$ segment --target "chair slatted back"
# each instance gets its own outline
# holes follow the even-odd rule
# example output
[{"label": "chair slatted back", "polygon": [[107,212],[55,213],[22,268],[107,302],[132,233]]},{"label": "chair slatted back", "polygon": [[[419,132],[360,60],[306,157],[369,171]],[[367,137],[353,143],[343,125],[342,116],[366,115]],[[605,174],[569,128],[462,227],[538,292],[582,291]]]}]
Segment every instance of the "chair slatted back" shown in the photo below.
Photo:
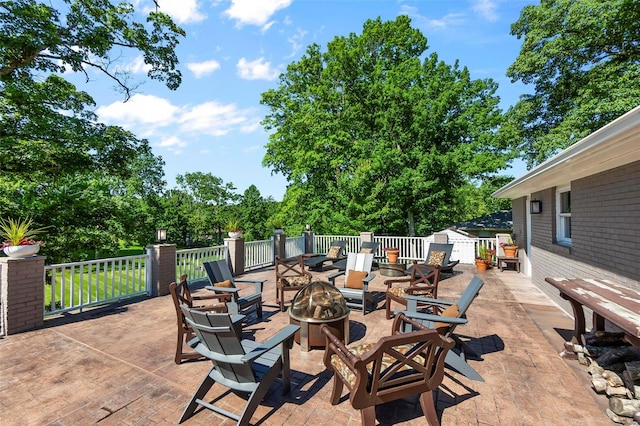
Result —
[{"label": "chair slatted back", "polygon": [[241,338],[238,334],[229,314],[200,312],[182,307],[186,320],[193,329],[200,342],[195,349],[204,356],[214,361],[215,368],[223,377],[238,383],[256,383],[256,378],[250,362],[246,364],[240,360],[246,353],[241,343]]},{"label": "chair slatted back", "polygon": [[275,258],[275,266],[276,282],[283,278],[292,277],[297,277],[306,275],[310,275],[310,273],[306,272],[305,269],[304,259],[303,256],[292,257],[288,258],[281,258],[277,256]]},{"label": "chair slatted back", "polygon": [[484,281],[479,278],[478,276],[474,276],[470,282],[467,287],[463,292],[457,302],[458,308],[460,312],[460,317],[463,317],[473,301],[478,295],[480,290],[484,284]]},{"label": "chair slatted back", "polygon": [[347,279],[349,274],[349,270],[360,271],[370,273],[372,268],[374,253],[347,253],[347,260],[345,272],[345,280]]},{"label": "chair slatted back", "polygon": [[206,274],[211,285],[215,285],[216,283],[228,280],[230,281],[232,287],[236,287],[235,284],[234,279],[226,259],[222,259],[218,260],[205,262],[203,264]]},{"label": "chair slatted back", "polygon": [[361,243],[360,251],[362,252],[363,249],[371,249],[371,253],[375,256],[377,252],[380,245],[380,243],[376,242],[369,242],[365,241]]},{"label": "chair slatted back", "polygon": [[331,242],[330,247],[335,246],[336,246],[340,247],[340,250],[337,256],[337,258],[343,257],[346,249],[347,241],[341,240],[336,240]]},{"label": "chair slatted back", "polygon": [[441,251],[445,253],[443,261],[442,266],[446,266],[451,262],[450,257],[453,250],[453,244],[435,243],[431,242],[429,246],[427,255],[425,261],[428,264],[432,252],[437,251]]}]

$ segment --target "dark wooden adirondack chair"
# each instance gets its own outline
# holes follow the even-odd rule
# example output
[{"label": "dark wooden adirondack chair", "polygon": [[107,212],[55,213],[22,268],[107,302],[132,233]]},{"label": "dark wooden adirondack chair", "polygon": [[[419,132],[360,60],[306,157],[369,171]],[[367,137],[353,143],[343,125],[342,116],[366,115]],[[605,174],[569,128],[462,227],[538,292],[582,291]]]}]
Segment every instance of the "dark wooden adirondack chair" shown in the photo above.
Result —
[{"label": "dark wooden adirondack chair", "polygon": [[[430,328],[434,328],[443,335],[452,338],[456,343],[456,348],[448,353],[445,364],[471,380],[484,381],[480,374],[468,364],[467,359],[471,357],[479,360],[483,359],[476,353],[454,333],[456,327],[467,323],[466,313],[472,302],[477,296],[484,283],[478,276],[474,276],[457,301],[450,301],[412,296],[406,296],[407,302],[407,309],[404,314]],[[432,312],[439,312],[439,315],[417,312],[420,306],[430,306]]]},{"label": "dark wooden adirondack chair", "polygon": [[[184,345],[195,336],[192,329],[186,322],[180,306],[183,305],[202,311],[217,312],[227,312],[226,302],[231,298],[227,295],[193,296],[190,291],[187,281],[187,275],[182,275],[179,283],[174,282],[170,284],[169,289],[175,307],[177,319],[177,342],[175,356],[174,360],[176,364],[180,364],[182,360],[197,359],[202,358],[201,354],[194,352],[184,352]],[[203,304],[206,300],[210,303]]]},{"label": "dark wooden adirondack chair", "polygon": [[[231,296],[230,302],[227,302],[228,312],[232,314],[237,314],[251,307],[255,307],[257,315],[259,319],[263,319],[262,304],[262,289],[265,279],[261,280],[234,279],[227,262],[225,259],[207,262],[203,264],[206,274],[211,285],[204,288],[213,291],[217,294],[226,294]],[[252,283],[255,291],[251,294],[240,296],[239,291],[235,284],[236,282],[241,283]]]},{"label": "dark wooden adirondack chair", "polygon": [[[241,339],[241,320],[243,315],[231,316],[227,314],[205,313],[183,306],[181,308],[187,322],[192,328],[196,336],[189,344],[200,354],[212,361],[212,367],[187,405],[179,421],[180,424],[194,414],[199,405],[237,421],[238,426],[248,425],[254,412],[277,377],[281,372],[283,383],[283,394],[288,393],[290,388],[289,350],[293,343],[294,334],[300,327],[289,324],[264,343]],[[248,401],[239,415],[203,400],[207,393],[216,382],[234,391],[249,393]]]},{"label": "dark wooden adirondack chair", "polygon": [[326,255],[321,255],[309,257],[305,260],[305,265],[313,270],[321,270],[326,262],[330,262],[333,264],[339,261],[345,257],[345,250],[347,242],[342,240],[337,240],[332,242],[328,251]]},{"label": "dark wooden adirondack chair", "polygon": [[278,303],[282,312],[286,311],[285,304],[285,292],[297,292],[303,287],[311,282],[312,278],[312,274],[305,270],[304,257],[300,256],[281,259],[280,257],[275,256],[276,291],[276,303]]},{"label": "dark wooden adirondack chair", "polygon": [[[334,374],[331,404],[336,406],[340,401],[343,385],[351,392],[349,398],[353,407],[361,412],[362,426],[374,426],[376,420],[375,405],[404,398],[418,394],[422,410],[429,425],[439,425],[432,391],[440,385],[444,376],[444,361],[448,350],[454,346],[453,340],[443,336],[400,314],[395,319],[392,325],[391,335],[383,337],[376,343],[368,343],[347,347],[326,325],[322,325],[322,331],[326,336],[326,347],[323,364]],[[406,326],[417,330],[406,333],[401,332]]]},{"label": "dark wooden adirondack chair", "polygon": [[[435,298],[437,297],[437,291],[441,270],[439,266],[435,266],[420,264],[414,261],[412,267],[410,277],[390,279],[384,282],[387,287],[386,296],[386,318],[390,320],[392,316],[391,309],[391,301],[407,306],[407,295],[414,295]],[[408,282],[408,287],[400,286],[396,284],[403,284]]]}]

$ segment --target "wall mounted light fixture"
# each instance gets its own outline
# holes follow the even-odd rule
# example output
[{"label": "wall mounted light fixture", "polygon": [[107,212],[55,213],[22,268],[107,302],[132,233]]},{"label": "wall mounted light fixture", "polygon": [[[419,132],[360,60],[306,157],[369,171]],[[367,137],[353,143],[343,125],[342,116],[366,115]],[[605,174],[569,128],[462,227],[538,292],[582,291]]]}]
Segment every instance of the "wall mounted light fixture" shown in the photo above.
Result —
[{"label": "wall mounted light fixture", "polygon": [[541,200],[531,200],[530,203],[530,210],[531,214],[540,214],[542,211],[542,204]]}]

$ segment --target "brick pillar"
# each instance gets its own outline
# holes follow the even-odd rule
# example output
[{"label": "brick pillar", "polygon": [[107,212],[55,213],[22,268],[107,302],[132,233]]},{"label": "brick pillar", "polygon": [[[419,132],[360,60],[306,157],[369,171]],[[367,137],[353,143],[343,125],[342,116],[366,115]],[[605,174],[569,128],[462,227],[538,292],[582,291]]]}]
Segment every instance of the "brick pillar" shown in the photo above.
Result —
[{"label": "brick pillar", "polygon": [[434,243],[444,244],[448,244],[448,234],[445,232],[436,232],[438,233],[434,233]]},{"label": "brick pillar", "polygon": [[372,232],[362,232],[361,231],[360,236],[361,243],[364,242],[374,242],[374,233]]},{"label": "brick pillar", "polygon": [[305,231],[303,232],[304,240],[304,253],[314,253],[314,235],[313,231]]},{"label": "brick pillar", "polygon": [[0,258],[0,289],[2,334],[14,334],[42,326],[44,322],[44,276],[45,256],[34,256],[23,258]]},{"label": "brick pillar", "polygon": [[274,257],[277,256],[282,259],[288,257],[286,251],[286,235],[283,233],[276,233],[273,235],[274,253]]},{"label": "brick pillar", "polygon": [[224,243],[227,248],[228,252],[228,257],[227,259],[230,264],[230,267],[234,275],[240,275],[244,273],[245,264],[244,260],[245,253],[244,246],[245,240],[241,237],[237,238],[225,238]]},{"label": "brick pillar", "polygon": [[151,261],[149,284],[151,296],[155,297],[169,294],[169,284],[176,281],[176,244],[156,244],[147,246],[147,252],[150,256],[150,263]]}]

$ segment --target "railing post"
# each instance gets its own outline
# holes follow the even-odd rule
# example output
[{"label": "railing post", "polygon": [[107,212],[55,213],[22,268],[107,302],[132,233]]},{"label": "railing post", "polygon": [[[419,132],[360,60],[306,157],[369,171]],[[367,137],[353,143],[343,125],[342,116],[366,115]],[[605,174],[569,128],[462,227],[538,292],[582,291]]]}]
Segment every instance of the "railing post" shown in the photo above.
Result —
[{"label": "railing post", "polygon": [[34,256],[22,258],[0,258],[0,286],[1,314],[0,323],[1,327],[0,334],[5,335],[14,334],[42,326],[44,322],[44,276],[45,256]]},{"label": "railing post", "polygon": [[360,232],[360,239],[361,243],[364,242],[374,242],[374,233],[372,232]]},{"label": "railing post", "polygon": [[304,240],[304,253],[314,253],[314,232],[312,231],[305,231],[303,232]]},{"label": "railing post", "polygon": [[272,239],[274,246],[273,245],[274,261],[275,265],[275,255],[282,259],[288,257],[286,251],[286,235],[283,233],[275,233]]},{"label": "railing post", "polygon": [[228,256],[227,260],[234,275],[240,275],[244,273],[245,265],[245,250],[244,245],[245,241],[243,237],[237,238],[224,238],[224,244],[228,251]]},{"label": "railing post", "polygon": [[150,279],[148,282],[148,288],[152,297],[161,296],[169,294],[169,284],[176,281],[176,244],[155,244],[146,246],[149,257],[150,266],[148,274],[150,273]]},{"label": "railing post", "polygon": [[445,232],[437,232],[433,234],[434,236],[434,241],[432,242],[439,244],[448,244],[448,234]]}]

